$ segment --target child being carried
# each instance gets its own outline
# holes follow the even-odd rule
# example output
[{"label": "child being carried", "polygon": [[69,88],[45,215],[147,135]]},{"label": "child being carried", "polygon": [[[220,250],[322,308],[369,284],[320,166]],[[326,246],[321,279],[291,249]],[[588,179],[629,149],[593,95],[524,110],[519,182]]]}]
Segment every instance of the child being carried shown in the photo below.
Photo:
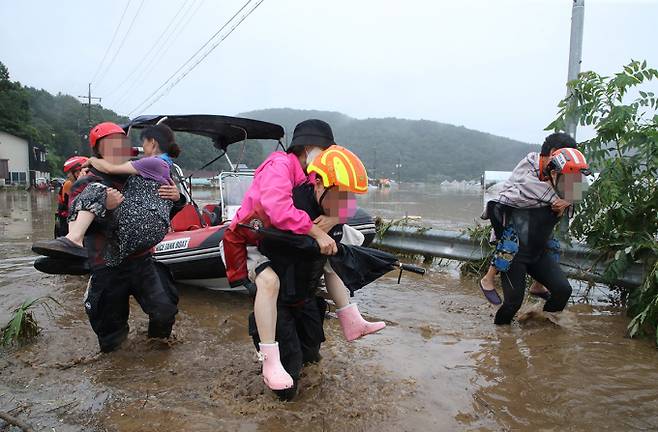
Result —
[{"label": "child being carried", "polygon": [[156,125],[143,130],[141,136],[145,156],[140,159],[116,165],[100,158],[91,157],[86,164],[99,172],[114,175],[130,175],[123,191],[124,200],[118,207],[109,213],[106,205],[107,187],[99,182],[90,183],[71,203],[69,214],[69,234],[54,240],[35,242],[33,251],[43,255],[58,257],[74,256],[79,257],[87,257],[87,252],[82,243],[87,230],[94,221],[109,224],[110,229],[117,232],[118,243],[107,250],[105,260],[109,266],[118,266],[127,256],[152,248],[164,238],[170,227],[170,214],[173,204],[171,200],[161,198],[157,193],[161,185],[173,184],[170,173],[173,158],[177,157],[180,153],[173,131],[166,125]]}]

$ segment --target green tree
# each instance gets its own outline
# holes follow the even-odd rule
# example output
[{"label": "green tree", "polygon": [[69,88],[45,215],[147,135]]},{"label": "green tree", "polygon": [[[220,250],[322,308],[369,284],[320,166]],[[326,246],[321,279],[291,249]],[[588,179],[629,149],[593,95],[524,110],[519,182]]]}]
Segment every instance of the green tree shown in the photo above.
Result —
[{"label": "green tree", "polygon": [[0,129],[9,133],[26,138],[29,132],[26,128],[30,118],[28,96],[19,83],[10,81],[9,72],[5,65],[0,62]]},{"label": "green tree", "polygon": [[577,238],[584,239],[588,245],[610,259],[605,276],[612,280],[623,273],[633,261],[644,262],[648,270],[641,286],[628,293],[628,312],[632,319],[629,325],[630,337],[650,332],[654,334],[658,343],[658,107],[658,98],[645,88],[650,80],[658,79],[658,70],[647,67],[646,62],[633,61],[613,76],[603,76],[591,71],[580,74],[578,79],[568,84],[572,95],[560,102],[558,117],[546,129],[565,130],[565,121],[575,115],[581,125],[592,126],[596,132],[595,137],[582,143],[582,148],[592,165],[601,172],[577,210],[570,232]]}]

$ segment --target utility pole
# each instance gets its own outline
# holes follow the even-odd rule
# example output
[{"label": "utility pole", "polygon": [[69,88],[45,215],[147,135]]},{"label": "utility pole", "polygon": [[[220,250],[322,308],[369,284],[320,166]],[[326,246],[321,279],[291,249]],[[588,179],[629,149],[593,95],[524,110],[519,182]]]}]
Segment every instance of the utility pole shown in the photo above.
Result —
[{"label": "utility pole", "polygon": [[[567,82],[577,79],[580,72],[582,60],[582,48],[584,21],[584,0],[573,0],[570,39],[570,47]],[[572,114],[566,121],[566,132],[575,139],[579,120],[576,114]],[[569,224],[569,217],[566,211],[560,221],[559,229],[560,235],[566,238],[568,234]],[[567,97],[572,95],[571,90],[567,87]],[[576,102],[572,99],[570,103],[575,104]]]},{"label": "utility pole", "polygon": [[401,151],[399,152],[398,161],[396,165],[397,179],[398,186],[400,183],[400,172],[402,167],[401,160]]},{"label": "utility pole", "polygon": [[[85,96],[78,96],[78,98],[87,100],[88,116],[88,126],[87,131],[89,131],[92,126],[91,112],[92,100],[96,100],[100,103],[102,98],[98,97],[92,97],[91,92],[91,83],[89,83],[88,86],[88,94]],[[80,150],[79,154],[82,154],[83,146],[82,141],[80,145]]]},{"label": "utility pole", "polygon": [[[585,0],[573,0],[571,25],[570,44],[570,49],[567,81],[569,82],[578,78],[580,72],[582,60],[582,50],[584,19],[584,4]],[[566,132],[575,139],[579,119],[575,115],[567,119]],[[568,89],[567,96],[571,96],[571,90]]]},{"label": "utility pole", "polygon": [[88,95],[84,96],[78,96],[78,98],[87,100],[88,112],[88,119],[89,127],[93,126],[92,125],[91,112],[92,100],[96,100],[100,103],[101,101],[101,97],[92,97],[91,92],[91,83],[89,83],[88,86]]}]

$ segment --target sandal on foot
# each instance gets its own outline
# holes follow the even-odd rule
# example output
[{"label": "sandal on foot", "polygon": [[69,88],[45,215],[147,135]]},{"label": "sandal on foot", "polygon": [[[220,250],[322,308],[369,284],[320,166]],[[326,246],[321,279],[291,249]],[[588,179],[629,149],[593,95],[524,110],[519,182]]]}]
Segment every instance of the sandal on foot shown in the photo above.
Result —
[{"label": "sandal on foot", "polygon": [[481,281],[479,281],[479,286],[486,299],[492,304],[494,305],[498,305],[502,304],[502,301],[495,288],[491,290],[486,290],[483,285]]},{"label": "sandal on foot", "polygon": [[88,254],[86,249],[76,244],[67,238],[65,237],[58,237],[57,239],[51,240],[38,241],[33,244],[32,251],[38,254],[55,258],[68,258],[72,257],[83,258],[87,258]]}]

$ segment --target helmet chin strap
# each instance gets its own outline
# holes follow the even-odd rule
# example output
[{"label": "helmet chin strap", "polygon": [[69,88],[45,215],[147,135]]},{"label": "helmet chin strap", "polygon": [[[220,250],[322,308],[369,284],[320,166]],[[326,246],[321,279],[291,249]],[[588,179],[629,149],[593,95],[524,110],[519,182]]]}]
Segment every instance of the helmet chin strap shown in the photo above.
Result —
[{"label": "helmet chin strap", "polygon": [[322,207],[322,203],[326,195],[331,189],[335,187],[336,186],[330,186],[329,188],[325,188],[324,192],[323,192],[318,201],[319,206]]},{"label": "helmet chin strap", "polygon": [[552,186],[559,198],[564,199],[563,192],[562,194],[558,188],[557,184],[559,184],[560,176],[561,178],[562,174],[558,173],[554,182],[553,177],[549,172],[549,179]]}]

